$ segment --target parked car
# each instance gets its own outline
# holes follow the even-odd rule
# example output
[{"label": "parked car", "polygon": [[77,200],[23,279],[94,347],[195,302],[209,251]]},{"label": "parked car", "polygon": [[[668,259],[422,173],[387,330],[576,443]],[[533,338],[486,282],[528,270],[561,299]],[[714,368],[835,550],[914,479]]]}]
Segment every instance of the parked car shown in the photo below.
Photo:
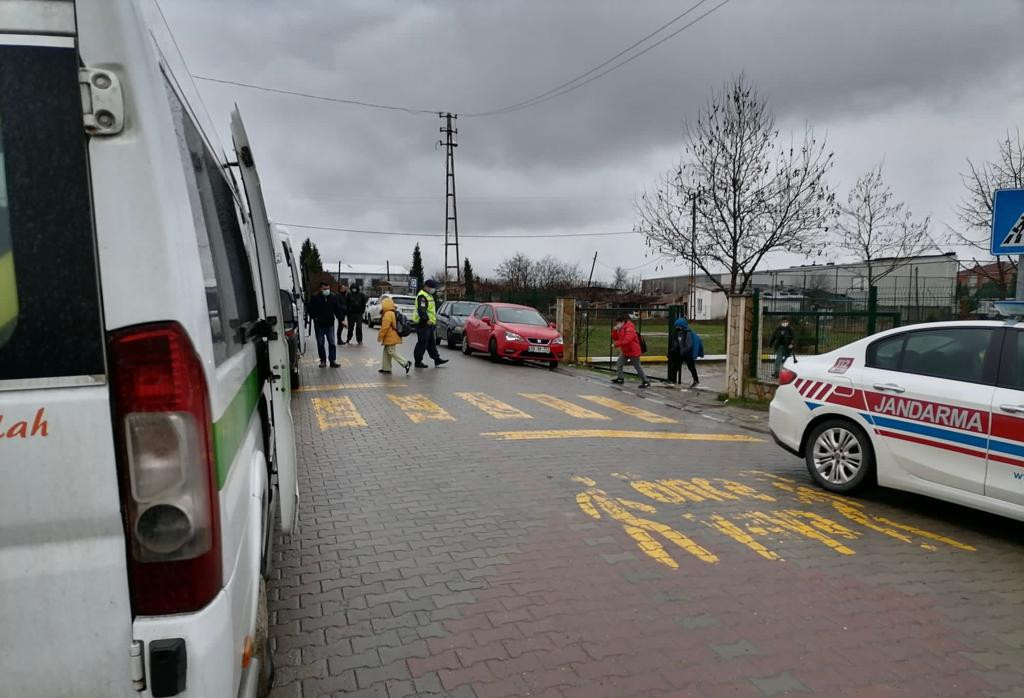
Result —
[{"label": "parked car", "polygon": [[437,310],[437,317],[436,336],[438,344],[445,340],[450,348],[456,348],[461,346],[465,322],[479,304],[471,301],[444,301]]},{"label": "parked car", "polygon": [[86,696],[116,698],[253,696],[267,691],[270,666],[266,586],[276,519],[285,533],[292,532],[297,510],[295,447],[286,368],[288,360],[275,251],[280,243],[267,220],[252,150],[237,110],[231,120],[237,180],[205,140],[153,40],[138,2],[39,1],[0,11],[0,112],[2,116],[0,213],[13,242],[6,280],[15,284],[21,309],[15,333],[0,332],[0,467],[5,475],[0,500],[0,694],[19,697]]},{"label": "parked car", "polygon": [[[389,297],[396,303],[396,309],[411,320],[415,303],[415,297],[403,295],[384,294],[381,298]],[[380,325],[380,319],[381,311],[379,300],[376,304],[367,308],[367,323],[371,328]]]},{"label": "parked car", "polygon": [[493,361],[502,359],[543,361],[552,369],[556,368],[563,355],[563,339],[553,323],[549,323],[537,310],[526,306],[502,303],[486,303],[478,306],[465,321],[462,350],[467,356],[476,351],[487,352]]},{"label": "parked car", "polygon": [[989,321],[965,321],[913,325],[886,331],[850,344],[832,352],[785,363],[779,377],[780,385],[770,406],[770,428],[779,445],[805,460],[811,478],[823,488],[836,493],[851,493],[872,482],[941,499],[1024,521],[1024,325]]},{"label": "parked car", "polygon": [[[370,323],[370,308],[375,305],[379,305],[380,301],[380,297],[369,297],[367,301],[367,305],[363,316],[363,320],[368,326]],[[378,310],[378,317],[379,315],[379,308]]]}]

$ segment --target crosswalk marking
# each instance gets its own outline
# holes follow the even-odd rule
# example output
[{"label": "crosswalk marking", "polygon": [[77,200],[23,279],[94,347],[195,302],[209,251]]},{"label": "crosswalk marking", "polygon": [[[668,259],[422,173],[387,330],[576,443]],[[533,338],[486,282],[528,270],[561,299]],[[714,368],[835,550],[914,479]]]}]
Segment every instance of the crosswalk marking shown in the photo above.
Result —
[{"label": "crosswalk marking", "polygon": [[374,367],[379,365],[380,361],[379,357],[370,357],[372,358],[367,358],[363,360],[362,365],[365,367]]},{"label": "crosswalk marking", "polygon": [[364,427],[368,424],[355,407],[351,398],[343,396],[342,397],[320,398],[316,397],[312,398],[313,405],[320,429],[324,431],[336,428],[347,427]]},{"label": "crosswalk marking", "polygon": [[455,421],[453,417],[439,405],[422,394],[403,396],[388,394],[389,399],[401,409],[412,422],[419,423],[432,420]]},{"label": "crosswalk marking", "polygon": [[496,419],[502,420],[509,419],[532,419],[531,415],[506,403],[481,392],[455,392],[456,396],[466,401]]},{"label": "crosswalk marking", "polygon": [[608,420],[611,418],[583,407],[548,394],[540,393],[520,393],[521,396],[530,399],[579,419],[602,420]]},{"label": "crosswalk marking", "polygon": [[650,423],[665,424],[676,424],[678,421],[669,417],[660,415],[613,399],[608,397],[595,395],[580,395],[581,398],[637,418]]},{"label": "crosswalk marking", "polygon": [[740,434],[719,434],[629,430],[581,429],[559,430],[511,431],[482,433],[482,436],[492,437],[502,441],[590,438],[673,440],[724,442],[764,442],[761,438]]},{"label": "crosswalk marking", "polygon": [[368,382],[364,383],[348,383],[325,385],[319,385],[305,386],[293,389],[293,392],[313,392],[343,390],[356,389],[381,388],[405,388],[409,386],[399,382]]}]

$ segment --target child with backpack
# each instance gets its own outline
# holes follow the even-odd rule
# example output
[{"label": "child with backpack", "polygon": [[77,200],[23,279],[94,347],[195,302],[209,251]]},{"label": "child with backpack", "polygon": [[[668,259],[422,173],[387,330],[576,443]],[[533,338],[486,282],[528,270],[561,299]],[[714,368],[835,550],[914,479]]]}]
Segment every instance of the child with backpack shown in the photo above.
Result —
[{"label": "child with backpack", "polygon": [[405,369],[406,374],[410,372],[411,362],[401,356],[397,350],[397,346],[402,343],[402,337],[408,335],[411,329],[409,322],[396,309],[394,301],[391,297],[384,297],[381,302],[381,316],[378,340],[383,346],[382,361],[379,373],[390,374],[392,361],[396,362]]},{"label": "child with backpack", "polygon": [[703,345],[699,335],[690,328],[686,320],[678,317],[669,338],[668,359],[669,381],[677,384],[681,383],[681,375],[682,363],[686,364],[691,374],[693,381],[690,387],[694,388],[700,385],[695,363],[695,359],[704,356]]},{"label": "child with backpack", "polygon": [[647,388],[651,385],[641,365],[641,356],[644,352],[646,343],[638,332],[628,315],[621,315],[615,319],[611,335],[613,343],[620,351],[616,366],[616,376],[611,383],[624,384],[624,365],[629,362],[635,369],[641,380],[640,388]]}]

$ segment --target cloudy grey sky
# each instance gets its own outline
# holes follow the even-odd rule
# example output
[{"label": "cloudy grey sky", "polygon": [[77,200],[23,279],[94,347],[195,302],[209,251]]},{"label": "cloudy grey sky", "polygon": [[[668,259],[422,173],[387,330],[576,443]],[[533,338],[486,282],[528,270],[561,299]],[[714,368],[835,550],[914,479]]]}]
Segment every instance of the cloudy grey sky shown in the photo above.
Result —
[{"label": "cloudy grey sky", "polygon": [[[842,197],[856,176],[884,158],[888,182],[916,215],[932,214],[936,238],[954,223],[965,158],[993,158],[997,139],[1009,128],[1024,127],[1024,0],[732,0],[714,14],[626,66],[567,95],[518,112],[460,120],[456,167],[462,235],[562,234],[625,231],[634,227],[633,197],[680,157],[683,119],[693,118],[710,91],[742,70],[767,96],[785,132],[810,124],[833,146],[837,163],[830,179]],[[193,74],[322,95],[466,114],[500,107],[539,94],[595,66],[686,9],[695,1],[521,0],[426,2],[374,0],[162,0],[161,6]],[[285,223],[440,234],[444,224],[444,153],[435,147],[441,123],[437,116],[370,109],[196,81],[220,138],[227,144],[231,104],[240,105],[259,163],[271,217]],[[586,268],[597,250],[597,276],[609,279],[616,264],[648,276],[673,272],[678,266],[646,255],[640,235],[519,240],[463,238],[461,252],[487,275],[502,258],[521,251],[538,257],[549,253]],[[325,262],[408,264],[415,238],[292,229],[296,244],[308,235],[318,244]],[[420,240],[428,273],[443,266],[443,238],[423,236]],[[820,261],[845,258],[826,251]],[[784,254],[768,263],[795,262]]]}]

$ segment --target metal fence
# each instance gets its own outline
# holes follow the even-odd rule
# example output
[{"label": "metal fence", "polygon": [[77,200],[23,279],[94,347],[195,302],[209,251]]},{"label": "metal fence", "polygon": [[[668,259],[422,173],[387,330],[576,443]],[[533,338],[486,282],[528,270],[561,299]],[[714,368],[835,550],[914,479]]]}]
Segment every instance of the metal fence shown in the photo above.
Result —
[{"label": "metal fence", "polygon": [[861,298],[824,293],[813,295],[804,292],[797,298],[780,294],[763,294],[755,291],[753,336],[757,351],[750,353],[750,374],[763,382],[775,382],[778,353],[771,336],[783,319],[788,319],[794,331],[795,344],[793,352],[798,358],[802,354],[813,355],[827,353],[874,333],[907,324],[947,320],[956,318],[957,308],[955,294],[939,290],[923,290],[918,288],[912,293],[895,293],[879,294],[878,289],[873,288]]},{"label": "metal fence", "polygon": [[575,327],[575,349],[578,362],[600,369],[612,370],[619,353],[612,343],[611,334],[615,319],[622,315],[629,315],[638,331],[642,334],[647,345],[647,356],[665,356],[668,348],[669,327],[680,314],[680,309],[674,306],[668,310],[639,307],[596,307],[577,306]]}]

